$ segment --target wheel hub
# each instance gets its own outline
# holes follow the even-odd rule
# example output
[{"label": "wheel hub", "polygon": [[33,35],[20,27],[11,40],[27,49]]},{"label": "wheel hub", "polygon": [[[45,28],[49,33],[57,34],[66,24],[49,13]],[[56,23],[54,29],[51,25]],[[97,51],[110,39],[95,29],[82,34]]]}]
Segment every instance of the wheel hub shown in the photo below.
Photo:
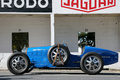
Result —
[{"label": "wheel hub", "polygon": [[94,62],[91,62],[92,67],[94,64]]},{"label": "wheel hub", "polygon": [[17,62],[18,67],[20,64],[20,62]]},{"label": "wheel hub", "polygon": [[24,58],[25,57],[20,56],[16,56],[12,58],[11,66],[14,70],[19,71],[23,71],[26,67],[26,62]]},{"label": "wheel hub", "polygon": [[99,64],[99,59],[97,57],[93,56],[90,56],[86,58],[84,64],[86,69],[92,71],[96,70],[100,67]]}]

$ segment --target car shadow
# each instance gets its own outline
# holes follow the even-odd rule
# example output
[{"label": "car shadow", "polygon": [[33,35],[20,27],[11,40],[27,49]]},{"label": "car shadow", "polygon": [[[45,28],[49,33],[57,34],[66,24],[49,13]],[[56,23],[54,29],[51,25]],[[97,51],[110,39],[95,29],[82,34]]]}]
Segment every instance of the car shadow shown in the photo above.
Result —
[{"label": "car shadow", "polygon": [[78,73],[74,72],[34,72],[30,74],[32,75],[36,75],[49,74],[54,74],[52,75],[57,74],[73,74],[71,75],[78,74],[86,74],[84,73],[80,73],[76,72]]},{"label": "car shadow", "polygon": [[[68,75],[66,74],[71,75],[90,75],[85,73],[79,72],[33,72],[30,74],[25,74],[28,75],[38,75],[51,74],[55,75],[58,74],[65,74]],[[106,72],[97,74],[95,75],[120,75],[120,73],[104,73]]]}]

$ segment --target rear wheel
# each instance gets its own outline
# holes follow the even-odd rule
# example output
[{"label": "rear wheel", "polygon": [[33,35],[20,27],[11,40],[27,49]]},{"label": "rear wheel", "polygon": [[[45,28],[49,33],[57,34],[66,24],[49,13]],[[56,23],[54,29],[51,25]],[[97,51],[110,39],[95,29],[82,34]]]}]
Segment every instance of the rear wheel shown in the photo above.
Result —
[{"label": "rear wheel", "polygon": [[100,55],[96,53],[92,52],[85,54],[82,58],[80,62],[81,69],[86,73],[91,74],[96,74],[100,73],[103,68],[103,61]]},{"label": "rear wheel", "polygon": [[8,60],[7,65],[9,71],[14,74],[17,75],[23,74],[29,69],[30,63],[29,59],[27,55],[23,53],[16,53],[12,55],[11,55]]}]

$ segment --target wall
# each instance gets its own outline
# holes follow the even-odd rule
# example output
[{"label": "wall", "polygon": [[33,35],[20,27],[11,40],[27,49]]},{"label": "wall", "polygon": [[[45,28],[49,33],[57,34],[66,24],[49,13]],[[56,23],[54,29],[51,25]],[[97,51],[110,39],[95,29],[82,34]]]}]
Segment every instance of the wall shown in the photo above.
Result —
[{"label": "wall", "polygon": [[[118,38],[119,43],[120,44],[120,16],[118,22],[119,22],[118,25],[119,26],[118,31],[119,32],[118,35],[119,40]],[[120,46],[119,44],[119,51],[120,53]]]},{"label": "wall", "polygon": [[1,70],[7,69],[7,61],[9,57],[12,53],[0,53],[0,70],[3,69]]},{"label": "wall", "polygon": [[56,37],[56,45],[57,43],[61,43],[63,42],[67,43],[68,46],[71,52],[74,54],[80,55],[81,54],[77,52],[78,50],[78,32],[85,32],[85,29],[88,29],[88,32],[95,32],[96,47],[112,50],[118,52],[119,52],[119,61],[116,63],[111,65],[105,66],[104,67],[104,68],[115,69],[119,69],[120,71],[120,44],[119,46],[120,42],[120,16],[116,14],[116,15],[107,14],[101,15],[103,14],[99,15],[100,14],[96,15],[92,14],[94,15],[80,15],[74,14],[76,15],[68,14],[70,15],[66,14],[65,14],[63,15],[56,15],[55,20],[55,24],[56,34],[55,39]]},{"label": "wall", "polygon": [[17,14],[19,15],[12,14],[2,15],[1,13],[0,18],[0,69],[7,69],[7,61],[8,57],[12,54],[12,32],[20,32],[17,30],[21,29],[20,33],[21,32],[29,32],[29,47],[43,46],[47,46],[50,45],[50,15],[37,15],[29,14],[23,15]]},{"label": "wall", "polygon": [[[99,15],[94,16],[88,15],[68,15],[64,14],[66,15],[55,15],[55,28],[56,32],[55,36],[56,40],[56,43],[60,43],[64,42],[68,44],[69,47],[71,52],[77,52],[78,49],[77,44],[78,46],[77,42],[78,32],[85,32],[85,29],[88,29],[89,32],[95,32],[96,36],[95,35],[96,41],[96,47],[99,47],[116,51],[120,51],[119,49],[120,45],[119,46],[120,40],[120,18],[117,16],[116,16],[108,15],[110,16],[102,15],[103,16]],[[50,20],[49,15],[0,15],[0,69],[7,69],[7,61],[8,57],[13,53],[9,53],[11,52],[12,41],[11,36],[12,32],[18,32],[18,28],[19,29],[23,30],[20,32],[29,32],[30,47],[41,46],[45,46],[50,45]],[[106,68],[119,69],[120,69],[120,59],[119,62],[115,64],[109,66],[105,66]],[[75,54],[77,53],[72,53]],[[77,54],[79,54],[78,52]]]},{"label": "wall", "polygon": [[21,29],[20,33],[21,32],[29,32],[29,47],[43,46],[47,46],[50,45],[50,15],[19,15],[21,14],[16,15],[12,14],[14,15],[11,14],[11,15],[6,14],[8,15],[2,15],[1,13],[0,18],[0,53],[8,53],[12,52],[12,32],[20,32],[17,30]]},{"label": "wall", "polygon": [[85,29],[88,29],[88,32],[95,32],[96,47],[103,48],[115,51],[120,51],[119,48],[118,33],[119,35],[118,30],[118,17],[116,16],[111,15],[107,16],[109,14],[105,15],[95,15],[97,16],[93,15],[70,15],[64,14],[66,15],[56,15],[55,20],[56,37],[56,45],[57,43],[61,43],[63,42],[67,43],[69,48],[70,48],[70,51],[75,52],[79,51],[78,50],[78,32],[85,32]]}]

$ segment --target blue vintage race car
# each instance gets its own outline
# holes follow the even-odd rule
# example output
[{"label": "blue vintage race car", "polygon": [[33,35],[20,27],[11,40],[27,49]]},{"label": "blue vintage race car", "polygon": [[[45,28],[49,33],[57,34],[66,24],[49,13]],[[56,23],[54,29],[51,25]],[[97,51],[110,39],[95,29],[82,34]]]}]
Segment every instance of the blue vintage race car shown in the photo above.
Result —
[{"label": "blue vintage race car", "polygon": [[83,71],[88,74],[96,74],[100,73],[103,68],[104,65],[109,65],[118,62],[118,53],[109,50],[103,49],[102,49],[94,47],[85,46],[82,52],[84,52],[80,55],[71,54],[68,48],[65,44],[58,44],[53,46],[39,47],[33,47],[27,48],[26,52],[18,52],[14,54],[12,54],[9,58],[7,63],[8,69],[10,72],[17,75],[27,73],[25,72],[29,72],[34,68],[66,68],[79,68]]}]

